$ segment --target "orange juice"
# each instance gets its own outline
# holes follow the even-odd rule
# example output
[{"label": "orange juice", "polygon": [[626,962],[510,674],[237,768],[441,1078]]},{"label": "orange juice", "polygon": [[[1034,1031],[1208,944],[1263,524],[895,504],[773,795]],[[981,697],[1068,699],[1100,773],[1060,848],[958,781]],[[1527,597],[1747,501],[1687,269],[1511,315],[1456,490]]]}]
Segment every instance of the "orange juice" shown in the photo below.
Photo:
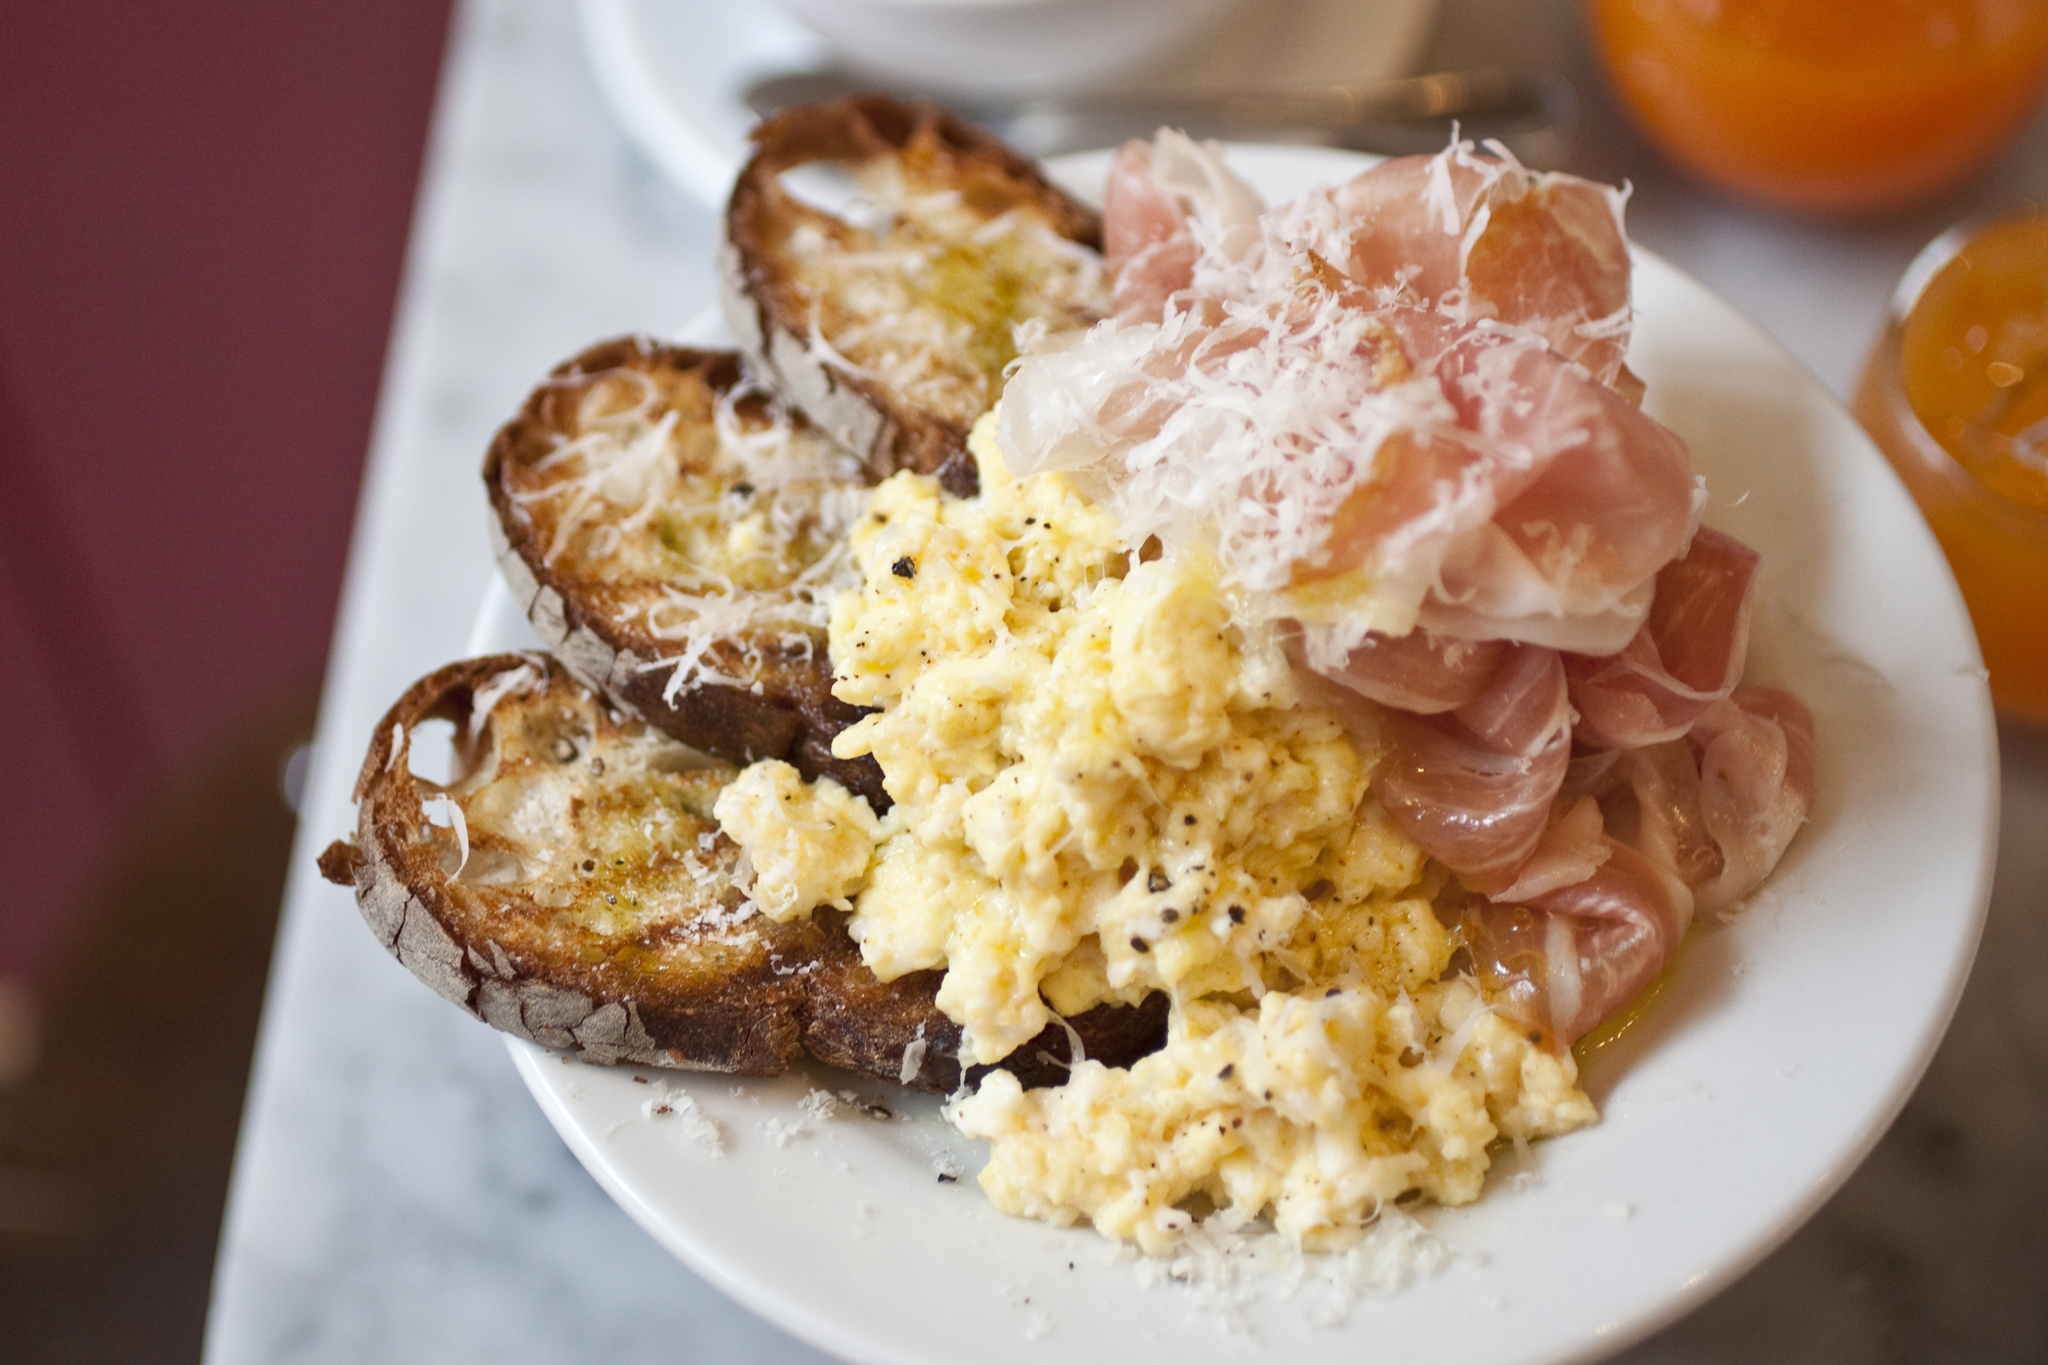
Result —
[{"label": "orange juice", "polygon": [[1945,235],[1923,252],[1900,286],[1890,321],[1862,377],[1853,408],[1910,488],[1951,562],[1977,628],[1996,704],[2010,716],[2048,725],[2048,214],[2029,208]]},{"label": "orange juice", "polygon": [[1694,173],[1747,196],[1792,208],[1850,215],[1897,207],[1949,189],[1985,164],[2024,123],[2048,78],[2048,4],[2038,0],[1587,0],[1588,19],[1611,81],[1646,136]]}]

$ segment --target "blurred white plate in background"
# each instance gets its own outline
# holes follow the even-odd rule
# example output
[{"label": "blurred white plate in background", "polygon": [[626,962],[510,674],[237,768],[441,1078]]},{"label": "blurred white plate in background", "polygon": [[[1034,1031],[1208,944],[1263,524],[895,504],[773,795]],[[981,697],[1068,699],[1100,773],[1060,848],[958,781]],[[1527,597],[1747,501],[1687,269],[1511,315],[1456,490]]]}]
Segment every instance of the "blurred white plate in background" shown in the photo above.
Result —
[{"label": "blurred white plate in background", "polygon": [[[763,0],[579,0],[585,50],[606,104],[631,139],[666,174],[713,206],[723,206],[756,118],[745,102],[746,90],[767,76],[828,69],[835,57],[826,42]],[[1130,77],[1129,85],[1163,93],[1248,85],[1361,84],[1410,74],[1428,40],[1438,0],[1262,0],[1238,7],[1190,49]]]}]

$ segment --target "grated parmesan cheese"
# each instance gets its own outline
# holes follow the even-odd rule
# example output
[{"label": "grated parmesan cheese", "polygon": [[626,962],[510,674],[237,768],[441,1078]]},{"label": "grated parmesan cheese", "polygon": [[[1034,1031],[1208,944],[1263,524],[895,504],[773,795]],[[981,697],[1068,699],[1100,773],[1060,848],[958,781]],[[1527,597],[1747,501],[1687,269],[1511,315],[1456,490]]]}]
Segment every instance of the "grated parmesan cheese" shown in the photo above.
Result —
[{"label": "grated parmesan cheese", "polygon": [[1071,329],[1108,311],[1109,290],[1099,254],[1062,236],[1034,209],[1018,206],[990,216],[950,185],[934,187],[900,159],[884,157],[859,168],[860,195],[839,205],[807,204],[782,245],[794,266],[793,283],[809,301],[808,347],[813,358],[833,370],[888,386],[919,409],[964,425],[993,404],[1008,365],[1016,358],[1019,328]]},{"label": "grated parmesan cheese", "polygon": [[578,572],[609,590],[608,608],[624,624],[637,624],[663,648],[640,668],[667,674],[665,698],[701,684],[757,689],[759,676],[776,658],[806,657],[821,644],[831,599],[853,581],[845,533],[861,507],[860,463],[816,431],[797,424],[750,381],[713,394],[699,374],[649,373],[626,368],[586,377],[571,436],[508,481],[508,495],[546,537],[545,561],[574,560]]}]

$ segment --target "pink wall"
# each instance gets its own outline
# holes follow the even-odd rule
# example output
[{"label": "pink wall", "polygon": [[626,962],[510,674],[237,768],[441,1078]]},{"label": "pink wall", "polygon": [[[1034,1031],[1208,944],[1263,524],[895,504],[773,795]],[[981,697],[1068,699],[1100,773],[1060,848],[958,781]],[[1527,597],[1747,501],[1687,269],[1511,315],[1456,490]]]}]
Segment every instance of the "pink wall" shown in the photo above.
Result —
[{"label": "pink wall", "polygon": [[229,734],[251,707],[316,682],[328,640],[448,13],[448,0],[353,0],[347,4],[279,4],[272,0],[30,0],[0,5],[0,726],[9,760],[0,787],[0,977],[39,974],[61,937],[64,914],[139,796]]}]

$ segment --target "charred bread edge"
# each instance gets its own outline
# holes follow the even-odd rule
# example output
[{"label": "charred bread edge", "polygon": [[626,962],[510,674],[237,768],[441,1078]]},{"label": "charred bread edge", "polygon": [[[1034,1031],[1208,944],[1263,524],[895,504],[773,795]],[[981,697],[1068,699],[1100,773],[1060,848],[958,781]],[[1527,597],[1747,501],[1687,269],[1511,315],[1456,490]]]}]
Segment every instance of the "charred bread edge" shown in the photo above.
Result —
[{"label": "charred bread edge", "polygon": [[548,660],[521,653],[468,660],[446,666],[415,683],[381,720],[356,785],[359,816],[356,846],[333,845],[321,856],[321,870],[332,879],[342,872],[353,883],[362,915],[376,937],[405,967],[437,993],[501,1031],[600,1065],[625,1063],[757,1075],[779,1074],[801,1051],[801,991],[768,1003],[752,997],[732,1005],[654,1006],[665,1040],[656,1037],[640,999],[599,1000],[585,992],[521,974],[495,941],[465,944],[447,925],[453,916],[438,881],[424,877],[416,891],[387,856],[378,825],[424,819],[416,789],[407,779],[396,820],[383,802],[372,799],[383,775],[407,762],[411,731],[421,720],[446,715],[453,698],[491,676],[526,663],[552,673]]},{"label": "charred bread edge", "polygon": [[[356,843],[335,841],[317,859],[324,878],[353,888],[361,915],[377,939],[405,968],[441,996],[501,1031],[595,1064],[621,1064],[763,1076],[780,1074],[803,1053],[859,1076],[941,1094],[960,1084],[960,1028],[935,1007],[941,971],[918,972],[884,983],[865,966],[838,913],[821,909],[811,956],[763,994],[758,982],[733,978],[739,999],[683,1003],[635,998],[626,989],[610,1000],[522,973],[498,942],[465,943],[452,929],[440,878],[421,877],[417,892],[387,855],[379,824],[424,823],[417,789],[407,767],[396,820],[386,802],[371,799],[388,775],[407,763],[412,727],[431,717],[465,720],[464,701],[483,680],[525,664],[584,685],[545,657],[520,652],[452,663],[417,681],[386,713],[375,732],[354,790],[359,809]],[[1156,994],[1141,1007],[1098,1006],[1070,1021],[1090,1055],[1124,1066],[1164,1042],[1167,997]],[[1002,1063],[1030,1087],[1063,1081],[1070,1053],[1066,1029],[1055,1022]],[[970,1085],[993,1067],[973,1067],[966,1073]]]},{"label": "charred bread edge", "polygon": [[558,431],[545,409],[566,381],[590,379],[614,369],[702,369],[714,390],[728,387],[740,377],[736,353],[670,346],[642,337],[627,337],[596,344],[551,371],[551,381],[531,393],[517,416],[498,431],[486,455],[482,471],[492,511],[488,529],[502,577],[541,641],[578,680],[680,741],[738,764],[774,757],[789,761],[810,779],[828,775],[869,800],[878,812],[889,806],[879,767],[869,758],[839,760],[830,753],[831,739],[860,713],[831,697],[830,662],[815,663],[808,698],[780,686],[758,695],[749,689],[707,682],[669,700],[660,659],[643,655],[618,635],[604,615],[579,608],[573,578],[547,566],[533,531],[506,494],[501,472],[530,430]]},{"label": "charred bread edge", "polygon": [[897,151],[928,127],[963,155],[987,160],[1035,194],[1065,237],[1100,249],[1100,216],[1048,180],[1038,166],[993,135],[926,101],[902,101],[879,95],[858,95],[832,102],[789,109],[768,118],[752,134],[757,151],[738,175],[722,224],[718,253],[721,305],[736,342],[810,419],[861,457],[877,479],[902,469],[939,474],[949,491],[966,494],[975,488],[975,470],[965,451],[967,428],[909,405],[886,385],[833,367],[815,355],[778,279],[765,269],[763,218],[782,194],[775,177],[796,166],[819,161],[860,162]]}]

